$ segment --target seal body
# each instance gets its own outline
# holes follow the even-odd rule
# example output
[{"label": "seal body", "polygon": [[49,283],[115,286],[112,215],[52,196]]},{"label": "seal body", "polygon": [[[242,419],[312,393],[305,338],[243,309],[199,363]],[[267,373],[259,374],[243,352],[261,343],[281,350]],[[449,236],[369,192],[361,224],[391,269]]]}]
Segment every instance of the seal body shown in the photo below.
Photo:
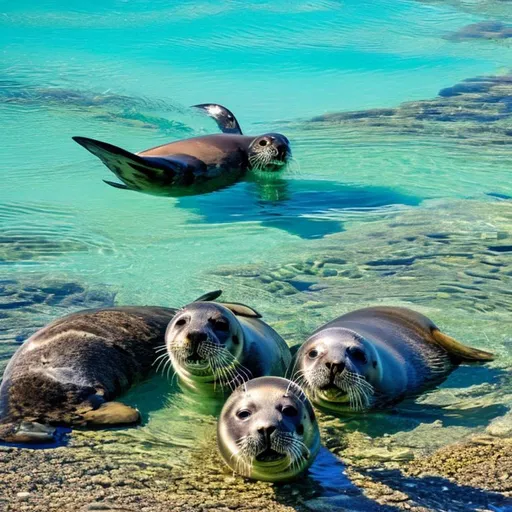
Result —
[{"label": "seal body", "polygon": [[218,422],[217,433],[217,442],[220,453],[227,465],[234,471],[241,475],[252,479],[276,482],[290,480],[302,474],[313,462],[320,448],[320,435],[314,412],[311,404],[301,389],[296,383],[277,377],[261,377],[247,382],[235,390],[224,405]]},{"label": "seal body", "polygon": [[121,403],[111,402],[137,382],[147,377],[156,358],[155,348],[163,345],[165,330],[176,309],[153,307],[117,307],[75,313],[57,320],[32,335],[16,352],[6,368],[0,388],[0,438],[9,441],[27,442],[52,440],[52,429],[45,428],[46,425],[110,425],[136,423],[139,419],[138,411]]},{"label": "seal body", "polygon": [[172,196],[176,197],[206,193],[226,187],[240,180],[248,170],[256,170],[274,172],[283,169],[291,155],[289,141],[283,134],[269,133],[254,137],[243,135],[237,121],[229,110],[219,105],[211,104],[195,105],[214,119],[224,133],[191,138],[162,145],[135,154],[108,143],[84,137],[72,137],[75,141],[96,156],[120,179],[122,183],[106,181],[106,183],[117,188],[133,190],[150,194]]},{"label": "seal body", "polygon": [[352,410],[360,411],[392,405],[408,397],[413,397],[442,383],[455,367],[464,362],[483,362],[493,360],[493,354],[466,346],[440,332],[433,322],[419,313],[405,308],[393,307],[370,307],[348,313],[322,326],[298,349],[288,374],[303,386],[314,403],[325,408],[342,412]]},{"label": "seal body", "polygon": [[169,324],[166,335],[167,350],[174,369],[185,388],[201,393],[224,393],[235,388],[242,383],[256,377],[270,375],[283,376],[291,361],[291,352],[283,339],[268,325],[264,322],[256,311],[242,304],[209,302],[194,302],[180,310]]}]

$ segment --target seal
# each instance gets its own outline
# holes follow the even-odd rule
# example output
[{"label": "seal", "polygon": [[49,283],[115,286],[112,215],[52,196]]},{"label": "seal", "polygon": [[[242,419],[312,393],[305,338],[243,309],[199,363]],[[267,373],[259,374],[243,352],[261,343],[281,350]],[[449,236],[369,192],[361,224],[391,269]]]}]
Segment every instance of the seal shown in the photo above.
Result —
[{"label": "seal", "polygon": [[165,337],[168,355],[174,369],[185,389],[204,394],[216,394],[231,391],[244,382],[257,377],[270,375],[284,376],[292,358],[290,350],[283,339],[268,325],[261,319],[261,315],[253,309],[243,304],[196,301],[180,310],[169,324]]},{"label": "seal", "polygon": [[419,313],[406,308],[381,306],[361,309],[346,314],[320,327],[297,351],[289,371],[290,377],[302,385],[315,405],[334,411],[361,411],[389,406],[409,397],[414,397],[441,384],[459,364],[491,361],[495,357],[490,353],[466,346],[441,332],[431,320]]},{"label": "seal", "polygon": [[274,482],[284,481],[294,479],[306,471],[313,462],[320,448],[320,434],[313,407],[300,387],[294,382],[278,377],[261,377],[247,382],[236,389],[226,402],[222,410],[217,427],[217,443],[220,454],[230,468],[241,475],[253,479]]},{"label": "seal", "polygon": [[118,183],[104,180],[107,184],[120,189],[133,190],[150,194],[178,197],[206,193],[224,188],[242,179],[249,170],[269,172],[281,171],[291,156],[289,141],[284,135],[277,133],[268,133],[254,137],[243,135],[238,122],[232,113],[224,106],[213,104],[203,104],[194,106],[213,118],[223,133],[197,137],[169,143],[145,150],[135,154],[108,143],[80,136],[72,137],[75,141],[100,159],[123,183]]},{"label": "seal", "polygon": [[[54,425],[83,426],[107,426],[133,424],[139,422],[140,416],[138,410],[118,402],[112,401],[151,373],[156,356],[154,351],[164,347],[164,337],[167,326],[176,313],[177,309],[160,307],[138,307],[126,306],[83,311],[66,316],[51,323],[31,336],[16,352],[7,365],[0,388],[0,439],[9,442],[50,442],[54,440]],[[218,290],[198,298],[204,301],[221,295]]]}]

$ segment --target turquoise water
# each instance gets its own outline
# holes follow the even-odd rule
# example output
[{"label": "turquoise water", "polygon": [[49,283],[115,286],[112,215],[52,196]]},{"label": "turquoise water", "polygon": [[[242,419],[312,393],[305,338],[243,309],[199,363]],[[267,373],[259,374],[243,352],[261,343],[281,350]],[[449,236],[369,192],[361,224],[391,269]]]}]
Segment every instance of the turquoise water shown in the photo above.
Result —
[{"label": "turquoise water", "polygon": [[[119,304],[154,304],[179,306],[210,289],[223,288],[228,298],[252,304],[291,342],[299,341],[321,323],[349,309],[380,301],[420,308],[455,337],[495,351],[501,356],[490,373],[460,370],[442,389],[424,398],[424,405],[383,427],[396,435],[449,416],[443,408],[462,404],[458,425],[447,421],[446,441],[460,439],[506,413],[512,388],[501,372],[510,367],[512,330],[509,316],[511,280],[509,249],[512,229],[511,146],[481,144],[481,139],[444,137],[427,127],[421,135],[373,130],[351,123],[315,124],[308,120],[324,113],[398,106],[401,102],[434,98],[440,90],[477,75],[505,75],[512,60],[512,45],[483,40],[455,43],[444,36],[469,24],[487,19],[485,13],[442,2],[392,1],[265,1],[252,5],[239,1],[139,1],[100,2],[0,2],[0,120],[2,125],[0,208],[0,279],[37,288],[44,279],[57,279],[95,290],[108,290]],[[112,179],[105,167],[71,140],[73,134],[96,138],[136,151],[185,137],[216,132],[216,124],[188,109],[188,104],[218,102],[232,109],[247,134],[280,131],[290,138],[295,162],[277,182],[264,185],[249,181],[210,195],[178,199],[160,198],[109,188],[101,179]],[[81,301],[44,301],[17,308],[6,298],[1,317],[0,348],[4,363],[21,340],[44,321],[105,299],[91,296]],[[348,277],[330,282],[322,272],[310,271],[308,279],[293,277],[294,293],[268,283],[296,261],[352,250]],[[446,238],[433,248],[433,261],[390,274],[371,274],[364,263],[385,256],[390,261],[413,251],[416,238],[434,234],[438,229]],[[172,414],[159,402],[147,413],[148,423],[132,435],[144,439],[167,424]],[[495,19],[512,20],[512,9],[504,3],[491,11]],[[476,399],[485,411],[468,413],[469,401]],[[501,273],[489,274],[488,258]],[[426,449],[440,445],[427,435]],[[357,422],[355,429],[370,429],[370,425]],[[128,400],[141,402],[143,391]],[[396,444],[412,444],[402,436]],[[399,229],[401,242],[392,243]],[[362,280],[350,278],[361,271]]]}]

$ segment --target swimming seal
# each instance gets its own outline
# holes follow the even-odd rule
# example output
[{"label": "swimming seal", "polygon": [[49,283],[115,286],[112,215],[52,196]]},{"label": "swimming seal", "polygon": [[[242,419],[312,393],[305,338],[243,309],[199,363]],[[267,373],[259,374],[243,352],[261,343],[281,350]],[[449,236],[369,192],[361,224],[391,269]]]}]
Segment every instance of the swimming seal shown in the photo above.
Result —
[{"label": "swimming seal", "polygon": [[408,397],[413,397],[440,384],[461,363],[493,361],[494,356],[487,352],[466,346],[441,332],[431,320],[419,313],[405,308],[384,306],[360,309],[344,315],[320,327],[296,352],[289,375],[301,385],[314,403],[327,409],[338,411],[360,411],[392,405]]},{"label": "swimming seal", "polygon": [[[51,323],[31,336],[14,354],[7,366],[0,387],[0,439],[10,442],[48,442],[54,439],[54,429],[50,425],[89,426],[106,426],[138,423],[139,419],[138,410],[113,400],[137,382],[148,376],[152,370],[157,348],[163,346],[165,331],[169,322],[176,313],[176,309],[159,307],[133,307],[127,306],[83,311],[66,316]],[[199,298],[205,300],[217,297],[221,292],[212,292]]]},{"label": "swimming seal", "polygon": [[313,462],[320,448],[320,434],[312,406],[302,390],[296,383],[277,377],[263,377],[249,381],[238,388],[229,398],[222,409],[217,428],[217,442],[220,453],[227,465],[235,472],[252,479],[275,482],[290,480],[302,474]]},{"label": "swimming seal", "polygon": [[206,193],[229,186],[240,180],[248,170],[255,170],[273,172],[282,170],[291,155],[289,141],[284,135],[276,133],[267,133],[256,137],[243,135],[238,122],[232,113],[223,106],[214,104],[202,104],[194,106],[214,118],[223,133],[186,139],[155,147],[135,154],[108,143],[84,137],[74,136],[74,140],[100,159],[122,182],[122,184],[104,180],[107,184],[120,189],[133,190],[150,194],[176,197]]},{"label": "swimming seal", "polygon": [[165,337],[169,359],[182,384],[189,390],[207,394],[230,391],[234,389],[243,382],[257,377],[269,375],[284,376],[291,361],[291,352],[283,339],[269,326],[261,320],[261,315],[246,305],[234,303],[206,302],[196,301],[180,310],[169,324]]}]

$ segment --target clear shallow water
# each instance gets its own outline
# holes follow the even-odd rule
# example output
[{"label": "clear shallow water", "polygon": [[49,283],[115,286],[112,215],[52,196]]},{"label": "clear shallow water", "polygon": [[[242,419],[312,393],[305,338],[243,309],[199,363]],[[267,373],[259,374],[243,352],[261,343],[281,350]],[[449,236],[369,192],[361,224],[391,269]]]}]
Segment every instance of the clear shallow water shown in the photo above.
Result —
[{"label": "clear shallow water", "polygon": [[[512,217],[510,210],[512,153],[507,145],[483,146],[471,139],[443,138],[426,130],[422,136],[371,131],[354,125],[308,123],[307,119],[324,113],[395,106],[404,101],[434,98],[440,89],[481,74],[503,73],[511,61],[512,47],[487,41],[452,43],[445,35],[486,17],[454,5],[411,1],[381,2],[283,2],[276,0],[250,7],[245,2],[103,2],[101,7],[77,2],[0,2],[0,119],[2,127],[0,209],[0,279],[14,279],[26,286],[38,286],[42,275],[116,293],[116,303],[182,305],[209,289],[222,288],[229,299],[249,302],[292,342],[298,342],[323,321],[350,309],[379,301],[418,307],[459,339],[496,350],[501,357],[491,372],[460,370],[439,390],[374,431],[371,420],[357,420],[346,428],[365,431],[376,437],[392,432],[396,446],[418,446],[409,432],[439,420],[445,423],[445,442],[463,438],[506,412],[512,388],[499,369],[510,368],[510,266],[506,250],[498,250],[500,274],[485,273],[490,246],[510,246]],[[188,109],[187,105],[209,101],[223,103],[234,111],[247,134],[282,130],[290,139],[297,164],[274,183],[246,182],[214,194],[180,199],[159,198],[107,188],[101,180],[110,178],[108,170],[70,139],[73,134],[102,139],[134,151],[184,137],[217,131],[214,123]],[[19,341],[42,322],[92,303],[90,296],[82,300],[3,307],[0,349],[5,361]],[[171,445],[191,447],[188,409],[171,391],[171,406],[156,398],[146,410],[147,425],[128,434],[145,445],[167,436]],[[352,250],[348,277],[329,282],[320,270],[295,279],[293,294],[267,282],[282,279],[268,270],[327,253],[338,253],[348,247]],[[385,254],[388,261],[403,259],[418,236],[435,235],[437,229],[449,235],[429,260],[419,258],[410,270],[384,276],[365,271],[365,265]],[[151,384],[126,398],[139,405],[157,394]],[[437,430],[427,431],[420,449],[439,447]],[[248,287],[240,274],[262,278]],[[462,409],[452,414],[442,408],[462,402]],[[503,5],[497,16],[506,21],[512,16]],[[467,412],[476,400],[480,408]]]}]

